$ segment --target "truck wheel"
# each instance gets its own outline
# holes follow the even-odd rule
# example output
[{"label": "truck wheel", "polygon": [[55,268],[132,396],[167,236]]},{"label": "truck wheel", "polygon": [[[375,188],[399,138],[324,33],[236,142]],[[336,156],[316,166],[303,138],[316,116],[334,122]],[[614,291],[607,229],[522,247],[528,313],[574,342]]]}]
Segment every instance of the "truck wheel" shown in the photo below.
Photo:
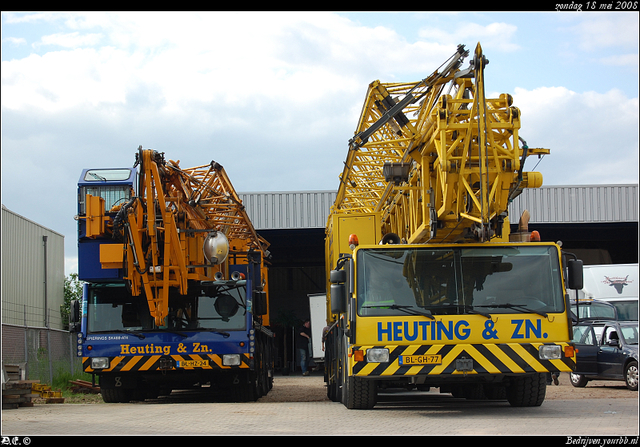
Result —
[{"label": "truck wheel", "polygon": [[369,380],[349,375],[348,360],[347,352],[348,352],[347,338],[343,336],[343,351],[341,357],[343,361],[341,372],[341,401],[348,409],[370,409],[374,407],[376,403],[377,393],[377,385],[375,380]]},{"label": "truck wheel", "polygon": [[377,398],[377,387],[375,381],[352,376],[346,378],[346,390],[343,386],[343,404],[350,409],[370,409],[375,406]]},{"label": "truck wheel", "polygon": [[132,399],[132,390],[120,388],[101,388],[101,393],[104,403],[129,403]]},{"label": "truck wheel", "polygon": [[633,391],[638,391],[638,365],[637,361],[632,361],[626,366],[624,375],[627,388]]},{"label": "truck wheel", "polygon": [[544,400],[546,393],[546,374],[540,374],[536,374],[513,378],[510,384],[506,389],[507,399],[511,406],[518,407],[540,406]]},{"label": "truck wheel", "polygon": [[570,380],[571,384],[575,387],[585,387],[588,381],[586,377],[585,376],[580,374],[570,373]]}]

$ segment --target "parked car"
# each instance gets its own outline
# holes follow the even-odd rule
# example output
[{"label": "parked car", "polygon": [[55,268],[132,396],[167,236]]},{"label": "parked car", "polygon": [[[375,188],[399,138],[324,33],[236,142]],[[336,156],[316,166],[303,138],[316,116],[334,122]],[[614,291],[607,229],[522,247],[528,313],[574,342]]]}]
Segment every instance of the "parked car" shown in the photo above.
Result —
[{"label": "parked car", "polygon": [[583,387],[591,380],[622,380],[630,390],[638,391],[638,322],[627,322],[610,320],[602,321],[594,321],[584,320],[573,327],[573,341],[577,349],[576,359],[576,370],[570,374],[570,381],[574,387]]}]

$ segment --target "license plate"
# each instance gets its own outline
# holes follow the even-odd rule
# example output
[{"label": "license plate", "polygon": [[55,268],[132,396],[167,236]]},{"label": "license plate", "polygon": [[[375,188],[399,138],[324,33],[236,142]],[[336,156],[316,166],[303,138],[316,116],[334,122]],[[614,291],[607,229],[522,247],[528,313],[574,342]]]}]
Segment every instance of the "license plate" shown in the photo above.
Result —
[{"label": "license plate", "polygon": [[177,366],[181,368],[190,368],[205,367],[209,367],[209,360],[185,360],[183,361],[179,361],[177,362]]},{"label": "license plate", "polygon": [[399,357],[399,364],[402,366],[422,365],[437,364],[441,364],[442,362],[441,355],[407,355]]}]

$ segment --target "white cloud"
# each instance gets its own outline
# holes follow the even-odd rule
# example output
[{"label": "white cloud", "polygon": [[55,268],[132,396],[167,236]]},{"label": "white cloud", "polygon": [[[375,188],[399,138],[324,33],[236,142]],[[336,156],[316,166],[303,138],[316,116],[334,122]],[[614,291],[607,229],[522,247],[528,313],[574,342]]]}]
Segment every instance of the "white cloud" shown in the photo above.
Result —
[{"label": "white cloud", "polygon": [[18,46],[23,45],[27,43],[26,39],[22,38],[10,37],[5,37],[7,38],[2,38],[2,42],[5,43],[9,43],[15,46]]},{"label": "white cloud", "polygon": [[603,65],[610,66],[629,67],[633,68],[634,66],[637,69],[639,62],[638,52],[634,54],[629,54],[613,55],[601,58],[597,61]]},{"label": "white cloud", "polygon": [[104,47],[98,50],[77,48],[70,50],[50,52],[41,56],[34,54],[20,60],[2,61],[2,107],[7,109],[22,110],[33,107],[50,113],[68,109],[81,104],[96,105],[102,103],[124,102],[126,90],[130,80],[129,70],[135,65],[135,57],[109,47]]},{"label": "white cloud", "polygon": [[612,47],[633,48],[637,50],[638,46],[638,38],[639,28],[637,11],[629,13],[599,13],[589,14],[577,24],[569,28],[576,36],[576,40],[581,48],[587,50],[593,50]]},{"label": "white cloud", "polygon": [[[545,184],[565,184],[632,183],[638,182],[638,129],[639,107],[638,98],[628,98],[620,91],[615,89],[602,94],[591,91],[580,94],[561,87],[545,87],[532,90],[517,88],[513,95],[514,105],[522,111],[522,127],[519,133],[531,147],[543,147],[552,150],[538,168],[545,175]],[[526,169],[531,169],[536,161],[528,161]]]},{"label": "white cloud", "polygon": [[76,48],[82,46],[93,46],[100,42],[102,35],[98,33],[94,33],[81,35],[78,31],[71,33],[59,33],[43,36],[40,41],[33,44],[34,48],[37,48],[43,46],[59,46],[67,48]]},{"label": "white cloud", "polygon": [[[136,98],[134,87],[150,83],[164,113],[184,114],[196,103],[207,102],[241,106],[275,103],[313,109],[318,102],[330,100],[330,96],[363,95],[367,84],[375,79],[393,80],[399,67],[404,71],[419,71],[423,76],[431,71],[453,52],[454,48],[446,45],[408,42],[394,31],[383,27],[368,28],[357,26],[345,18],[326,13],[207,13],[197,14],[156,12],[151,13],[59,15],[58,19],[75,31],[44,36],[36,45],[57,45],[68,49],[48,52],[42,56],[33,55],[19,61],[3,62],[3,107],[14,109],[38,107],[51,112],[68,109],[84,103],[94,105],[127,102],[130,108],[138,105],[126,101]],[[38,16],[49,21],[51,16]]]},{"label": "white cloud", "polygon": [[[485,26],[469,22],[464,22],[456,25],[456,28],[452,31],[446,31],[441,29],[428,27],[422,28],[419,32],[420,38],[453,44],[457,44],[463,42],[482,42],[483,50],[489,48],[507,52],[518,50],[520,46],[512,42],[515,36],[517,30],[516,26],[501,22],[495,22]],[[469,49],[473,51],[476,45]]]}]

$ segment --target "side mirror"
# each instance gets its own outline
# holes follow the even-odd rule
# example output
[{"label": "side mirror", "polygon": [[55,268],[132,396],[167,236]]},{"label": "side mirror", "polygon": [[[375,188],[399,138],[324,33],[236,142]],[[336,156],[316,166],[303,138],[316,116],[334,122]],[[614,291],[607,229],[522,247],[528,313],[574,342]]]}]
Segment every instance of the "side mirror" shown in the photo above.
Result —
[{"label": "side mirror", "polygon": [[264,315],[268,313],[268,309],[267,296],[266,292],[262,291],[254,290],[253,293],[253,315]]},{"label": "side mirror", "polygon": [[568,272],[568,285],[570,289],[578,290],[583,288],[583,260],[570,260],[567,262]]},{"label": "side mirror", "polygon": [[331,312],[335,314],[343,313],[346,311],[347,295],[346,280],[347,282],[347,274],[346,270],[343,269],[339,270],[330,270],[330,292]]},{"label": "side mirror", "polygon": [[330,289],[331,312],[335,314],[343,313],[346,311],[347,291],[346,286],[343,282],[342,284],[331,284]]},{"label": "side mirror", "polygon": [[69,331],[73,333],[74,332],[80,332],[80,302],[77,300],[72,300],[70,304],[69,325]]},{"label": "side mirror", "polygon": [[346,271],[344,270],[331,270],[330,275],[330,283],[334,284],[341,283],[345,283],[347,279]]}]

